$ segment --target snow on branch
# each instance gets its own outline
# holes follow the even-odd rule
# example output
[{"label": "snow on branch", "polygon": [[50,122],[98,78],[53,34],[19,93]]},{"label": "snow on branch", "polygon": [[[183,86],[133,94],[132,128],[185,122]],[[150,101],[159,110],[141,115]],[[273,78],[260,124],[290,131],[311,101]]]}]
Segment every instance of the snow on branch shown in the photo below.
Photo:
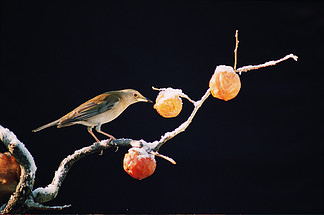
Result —
[{"label": "snow on branch", "polygon": [[103,140],[99,142],[96,142],[89,146],[81,148],[82,149],[77,150],[72,154],[63,159],[59,166],[58,170],[55,173],[54,177],[52,181],[49,185],[44,188],[41,187],[34,190],[32,194],[35,201],[41,203],[47,202],[52,200],[56,197],[61,186],[64,180],[74,163],[88,155],[95,153],[98,153],[105,149],[110,148],[114,146],[126,146],[130,147],[132,141],[131,139],[127,139],[121,138],[123,139],[117,139],[109,141],[107,140]]},{"label": "snow on branch", "polygon": [[72,205],[56,206],[46,206],[41,204],[52,200],[56,197],[61,186],[68,172],[75,162],[90,154],[98,153],[105,149],[113,147],[122,146],[131,147],[133,140],[121,138],[110,141],[106,140],[101,141],[75,151],[74,153],[68,156],[62,161],[57,170],[51,184],[50,184],[44,188],[38,188],[32,191],[34,183],[36,171],[36,166],[32,156],[23,143],[19,141],[15,134],[8,129],[3,127],[0,124],[0,138],[9,151],[16,159],[21,166],[21,177],[15,193],[10,198],[7,204],[3,205],[0,209],[0,214],[11,213],[20,213],[31,209],[46,210],[61,210]]},{"label": "snow on branch", "polygon": [[202,105],[205,100],[209,97],[210,93],[210,89],[208,89],[199,101],[195,101],[191,99],[185,94],[181,92],[181,94],[180,96],[185,98],[192,102],[194,106],[194,108],[191,114],[185,122],[184,122],[178,127],[172,131],[171,132],[167,132],[163,135],[162,135],[160,140],[152,142],[150,145],[152,145],[152,150],[157,151],[158,151],[161,146],[166,142],[174,137],[180,133],[185,131],[192,121],[198,110]]},{"label": "snow on branch", "polygon": [[273,66],[277,64],[290,58],[294,59],[296,62],[298,59],[298,57],[296,55],[290,54],[278,60],[275,60],[269,61],[265,63],[257,65],[252,65],[244,66],[236,70],[238,72],[241,74],[242,72],[246,72],[251,70],[255,70],[261,68],[267,67],[269,66]]}]

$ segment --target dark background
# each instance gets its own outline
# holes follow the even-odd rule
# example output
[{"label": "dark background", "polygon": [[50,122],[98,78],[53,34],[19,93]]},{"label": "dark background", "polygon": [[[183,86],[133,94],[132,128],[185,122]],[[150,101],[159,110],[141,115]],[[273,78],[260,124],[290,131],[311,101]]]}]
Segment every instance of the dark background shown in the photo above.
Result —
[{"label": "dark background", "polygon": [[[122,158],[127,149],[105,150],[103,157],[96,154],[87,157],[75,164],[69,173],[56,199],[48,204],[53,205],[73,204],[70,209],[65,209],[63,213],[89,212],[102,213],[323,213],[323,126],[321,102],[323,95],[323,39],[324,17],[320,2],[263,2],[173,1],[157,2],[93,1],[57,2],[53,1],[31,2],[1,1],[1,87],[0,124],[12,130],[31,152],[37,165],[35,188],[49,184],[61,160],[79,148],[92,144],[94,140],[82,125],[59,129],[51,128],[32,134],[32,129],[61,117],[83,102],[103,92],[116,89],[134,88],[153,100],[157,94],[150,86],[180,88],[193,99],[198,100],[208,88],[209,79],[217,65],[233,65],[234,33],[239,29],[238,67],[251,64],[258,64],[293,53],[299,56],[298,62],[289,60],[275,66],[241,74],[242,89],[235,99],[226,102],[210,97],[201,108],[188,129],[165,144],[159,152],[174,158],[178,165],[174,165],[157,157],[157,169],[151,177],[138,182],[122,170]],[[103,130],[115,136],[154,141],[167,131],[173,130],[189,116],[193,106],[185,100],[181,115],[173,119],[164,119],[156,113],[151,104],[139,103],[130,107],[116,120],[103,126]],[[1,152],[6,149],[1,145]]]}]

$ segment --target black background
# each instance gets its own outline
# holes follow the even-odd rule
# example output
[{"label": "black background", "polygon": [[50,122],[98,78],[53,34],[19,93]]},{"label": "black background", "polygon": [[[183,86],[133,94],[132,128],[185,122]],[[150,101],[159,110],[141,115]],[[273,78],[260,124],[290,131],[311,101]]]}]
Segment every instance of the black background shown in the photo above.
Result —
[{"label": "black background", "polygon": [[[69,173],[56,199],[48,204],[53,205],[73,204],[62,213],[88,212],[109,213],[323,213],[323,129],[321,101],[323,97],[323,39],[324,17],[320,2],[264,2],[172,1],[158,2],[92,1],[58,2],[53,1],[29,2],[1,1],[1,89],[0,124],[12,130],[31,152],[37,165],[35,188],[49,184],[61,160],[79,148],[92,144],[94,140],[82,125],[59,129],[51,128],[32,134],[32,129],[61,117],[83,102],[103,92],[116,89],[134,88],[153,100],[157,94],[150,86],[180,88],[193,99],[198,100],[208,88],[209,79],[217,65],[233,65],[234,33],[239,29],[238,67],[251,64],[258,64],[293,53],[299,56],[298,62],[289,60],[272,67],[249,72],[241,75],[242,89],[235,99],[226,102],[210,97],[203,105],[187,130],[165,144],[159,152],[174,158],[178,165],[173,165],[157,157],[157,169],[151,177],[138,181],[127,175],[122,168],[122,158],[127,149],[121,149],[117,152],[107,149],[102,157],[96,154],[87,157],[75,164]],[[185,100],[183,111],[176,119],[164,119],[156,113],[151,104],[141,103],[131,106],[116,120],[103,126],[103,130],[115,136],[152,141],[160,138],[162,134],[175,128],[189,116],[193,106]]]}]

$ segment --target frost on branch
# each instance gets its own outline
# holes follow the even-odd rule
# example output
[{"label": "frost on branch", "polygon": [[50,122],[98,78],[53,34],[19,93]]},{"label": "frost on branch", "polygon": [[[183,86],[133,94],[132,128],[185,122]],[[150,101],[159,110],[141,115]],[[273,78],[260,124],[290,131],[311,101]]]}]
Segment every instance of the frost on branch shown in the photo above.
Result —
[{"label": "frost on branch", "polygon": [[[193,109],[187,120],[171,131],[164,133],[159,140],[152,141],[125,139],[103,140],[86,147],[80,149],[63,159],[54,175],[52,182],[44,188],[40,187],[33,190],[36,170],[36,166],[33,158],[23,143],[21,143],[13,133],[0,125],[0,138],[7,148],[21,166],[21,175],[19,184],[17,185],[16,192],[12,195],[7,203],[0,208],[0,213],[20,213],[32,209],[46,210],[51,209],[59,210],[70,206],[71,205],[57,206],[46,206],[41,204],[55,199],[64,180],[74,163],[90,154],[97,153],[108,148],[117,147],[130,147],[129,155],[125,156],[126,162],[124,169],[134,177],[138,179],[142,179],[151,175],[154,171],[156,167],[154,156],[157,156],[167,160],[174,164],[176,163],[172,158],[162,155],[158,152],[161,146],[177,135],[185,131],[192,121],[199,109],[209,96],[211,94],[217,98],[227,101],[236,97],[241,87],[239,76],[236,74],[274,65],[291,58],[297,61],[297,56],[290,54],[278,60],[271,61],[258,65],[252,65],[246,66],[236,69],[238,42],[238,31],[235,35],[236,41],[236,45],[234,51],[235,56],[234,67],[228,66],[217,66],[213,75],[209,83],[209,87],[199,101],[194,101],[180,89],[166,88],[157,89],[153,87],[153,89],[160,91],[154,108],[164,117],[176,117],[182,110],[182,98],[186,99],[193,104]],[[136,159],[137,162],[133,163],[128,161],[135,161],[131,159]]]},{"label": "frost on branch", "polygon": [[121,138],[123,139],[116,139],[111,141],[105,140],[99,141],[101,142],[96,142],[89,146],[81,148],[82,149],[77,150],[72,154],[63,159],[59,166],[58,170],[55,173],[54,177],[52,181],[49,185],[44,188],[38,188],[34,190],[32,194],[35,201],[41,203],[47,202],[52,200],[56,197],[63,182],[69,171],[73,165],[75,163],[82,158],[86,156],[94,153],[98,153],[105,149],[110,148],[116,146],[126,146],[130,147],[132,141],[131,139],[127,139]]},{"label": "frost on branch", "polygon": [[298,56],[297,56],[293,54],[290,54],[278,60],[275,60],[269,61],[265,63],[257,65],[252,65],[244,66],[236,70],[238,72],[241,74],[242,72],[246,72],[252,70],[254,70],[270,66],[273,66],[277,64],[290,58],[294,59],[296,61],[298,60]]},{"label": "frost on branch", "polygon": [[75,162],[89,154],[98,153],[102,150],[116,146],[126,146],[130,147],[132,140],[130,139],[119,139],[112,141],[104,140],[102,141],[76,151],[64,159],[55,173],[52,183],[44,188],[38,188],[34,190],[33,189],[36,171],[36,166],[33,158],[23,143],[19,141],[15,135],[8,129],[4,128],[0,125],[0,138],[9,151],[16,159],[21,166],[21,176],[20,181],[16,188],[16,192],[12,195],[7,203],[0,208],[0,213],[19,213],[24,212],[30,209],[49,210],[60,210],[71,206],[70,205],[58,206],[46,206],[41,204],[52,200],[56,197],[61,186],[68,172]]}]

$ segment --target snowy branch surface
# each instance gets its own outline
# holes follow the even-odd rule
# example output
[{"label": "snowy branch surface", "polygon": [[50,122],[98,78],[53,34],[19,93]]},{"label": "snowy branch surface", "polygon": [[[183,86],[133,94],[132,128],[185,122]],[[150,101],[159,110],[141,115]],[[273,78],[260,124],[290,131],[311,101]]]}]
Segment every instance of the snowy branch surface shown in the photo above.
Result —
[{"label": "snowy branch surface", "polygon": [[294,59],[296,62],[298,59],[298,57],[296,55],[290,54],[278,60],[275,60],[269,61],[265,63],[257,65],[252,65],[244,66],[236,70],[238,72],[241,74],[242,72],[246,72],[251,70],[255,70],[261,68],[267,67],[269,66],[273,66],[277,64],[290,58]]},{"label": "snowy branch surface", "polygon": [[36,171],[36,166],[32,156],[22,142],[20,142],[13,132],[8,129],[3,127],[0,124],[0,138],[9,151],[16,159],[21,166],[21,177],[15,193],[10,198],[7,204],[2,206],[0,209],[0,214],[11,213],[20,213],[31,209],[50,210],[48,209],[60,210],[71,206],[70,205],[58,206],[46,206],[41,204],[52,200],[56,197],[61,186],[66,176],[73,165],[76,162],[82,158],[90,154],[97,153],[105,149],[118,146],[126,146],[131,147],[132,139],[117,139],[112,141],[104,140],[98,143],[97,142],[89,146],[76,151],[64,159],[55,173],[52,183],[44,188],[38,188],[32,191],[34,183]]},{"label": "snowy branch surface", "polygon": [[44,188],[38,188],[34,190],[32,194],[35,202],[42,203],[47,202],[52,200],[56,197],[61,186],[66,176],[73,165],[75,163],[82,158],[90,154],[98,153],[105,149],[110,148],[114,146],[126,146],[130,147],[132,140],[130,139],[116,139],[109,142],[108,140],[104,140],[95,143],[91,145],[80,149],[76,151],[72,154],[66,157],[60,164],[58,169],[55,173],[54,177],[52,181],[49,185]]}]

